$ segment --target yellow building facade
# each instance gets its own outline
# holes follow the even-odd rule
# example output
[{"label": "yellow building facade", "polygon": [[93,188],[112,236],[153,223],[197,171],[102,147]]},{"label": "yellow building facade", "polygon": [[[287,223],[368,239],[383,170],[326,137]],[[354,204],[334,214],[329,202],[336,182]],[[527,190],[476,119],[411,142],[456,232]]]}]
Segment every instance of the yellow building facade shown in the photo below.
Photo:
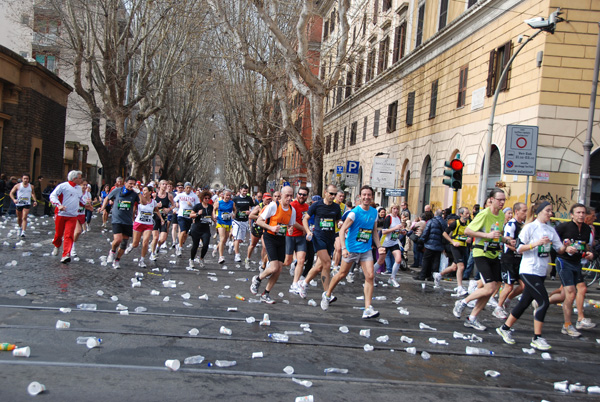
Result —
[{"label": "yellow building facade", "polygon": [[[442,184],[444,163],[459,154],[465,163],[462,188],[458,193],[458,205],[471,207],[478,202],[479,187],[503,186],[508,196],[506,205],[543,198],[551,202],[558,217],[567,217],[571,205],[577,202],[586,133],[600,16],[600,1],[588,0],[371,0],[353,1],[350,13],[350,58],[348,70],[326,101],[324,179],[328,182],[335,181],[336,166],[345,166],[348,160],[360,162],[359,186],[346,189],[355,196],[361,184],[370,184],[374,157],[393,159],[396,164],[395,188],[405,190],[409,207],[413,213],[421,211],[425,204],[446,208],[452,204],[452,190]],[[504,175],[507,125],[537,126],[539,130],[535,176]],[[536,17],[546,18],[560,6],[565,21],[558,23],[554,34],[543,32],[526,45],[515,58],[497,102],[488,183],[481,183],[487,131],[494,92],[503,67],[525,40],[536,32],[523,21]],[[592,182],[591,205],[600,205],[600,152],[596,152],[600,139],[599,114],[596,108],[591,166]],[[322,74],[326,74],[337,37],[334,30],[323,40]],[[384,189],[377,189],[376,202],[386,206],[403,198],[386,197]],[[331,11],[335,17],[335,2]]]}]

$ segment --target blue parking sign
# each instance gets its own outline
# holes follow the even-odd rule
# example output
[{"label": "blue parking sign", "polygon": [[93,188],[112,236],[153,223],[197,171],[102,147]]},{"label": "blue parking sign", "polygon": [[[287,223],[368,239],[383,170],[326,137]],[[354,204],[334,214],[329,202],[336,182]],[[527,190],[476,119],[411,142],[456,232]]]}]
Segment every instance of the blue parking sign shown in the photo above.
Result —
[{"label": "blue parking sign", "polygon": [[359,172],[359,162],[357,161],[347,161],[347,164],[346,173],[351,174],[358,174]]}]

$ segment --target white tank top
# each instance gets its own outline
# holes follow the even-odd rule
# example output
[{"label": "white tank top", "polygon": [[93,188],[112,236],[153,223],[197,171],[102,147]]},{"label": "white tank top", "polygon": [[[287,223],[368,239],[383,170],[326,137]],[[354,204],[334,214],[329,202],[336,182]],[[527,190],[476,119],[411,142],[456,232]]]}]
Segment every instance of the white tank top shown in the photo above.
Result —
[{"label": "white tank top", "polygon": [[135,222],[142,224],[150,225],[154,224],[153,217],[154,213],[154,209],[157,205],[156,201],[152,198],[151,202],[145,205],[141,204],[138,204],[137,209],[137,214]]},{"label": "white tank top", "polygon": [[19,206],[30,205],[31,203],[32,187],[30,184],[26,187],[25,188],[21,182],[18,189],[16,193],[17,202],[16,205]]},{"label": "white tank top", "polygon": [[[385,247],[391,247],[397,244],[398,244],[398,237],[399,233],[397,232],[391,232],[381,236],[383,237],[382,246]],[[394,227],[400,224],[402,222],[401,221],[400,217],[394,217],[390,215],[391,221],[390,228]]]}]

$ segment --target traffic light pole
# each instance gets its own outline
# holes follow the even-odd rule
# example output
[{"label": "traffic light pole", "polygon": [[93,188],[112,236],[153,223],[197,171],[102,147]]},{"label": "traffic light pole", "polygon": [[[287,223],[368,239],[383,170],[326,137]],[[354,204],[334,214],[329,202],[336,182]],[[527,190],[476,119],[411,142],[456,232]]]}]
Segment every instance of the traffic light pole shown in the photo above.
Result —
[{"label": "traffic light pole", "polygon": [[457,189],[453,189],[453,196],[452,209],[452,213],[455,214],[456,214],[457,208],[457,197],[458,191]]}]

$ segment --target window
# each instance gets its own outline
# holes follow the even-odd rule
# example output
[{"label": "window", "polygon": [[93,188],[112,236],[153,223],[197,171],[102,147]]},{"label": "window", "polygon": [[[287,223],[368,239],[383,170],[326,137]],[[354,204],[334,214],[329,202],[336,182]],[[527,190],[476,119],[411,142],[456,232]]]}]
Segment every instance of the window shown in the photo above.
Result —
[{"label": "window", "polygon": [[357,121],[356,121],[351,124],[350,139],[350,146],[354,145],[356,144],[357,136]]},{"label": "window", "polygon": [[325,20],[323,31],[323,38],[326,39],[328,38],[329,32],[329,20],[327,20],[326,22]]},{"label": "window", "polygon": [[383,12],[385,12],[392,8],[392,0],[383,0],[382,9]]},{"label": "window", "polygon": [[366,74],[366,78],[365,82],[367,82],[374,78],[375,67],[376,53],[376,49],[374,49],[368,54],[367,63]]},{"label": "window", "polygon": [[423,38],[424,21],[425,13],[425,2],[424,2],[419,6],[418,11],[418,17],[417,24],[416,37],[416,41],[415,46],[417,47],[421,45]]},{"label": "window", "polygon": [[379,133],[379,123],[380,115],[380,111],[379,109],[375,111],[373,129],[373,135],[374,137],[378,137]]},{"label": "window", "polygon": [[350,69],[347,73],[346,79],[345,98],[348,98],[352,93],[353,75],[353,71]]},{"label": "window", "polygon": [[356,70],[356,76],[355,85],[357,89],[361,87],[363,78],[364,62],[361,55],[360,61],[357,63]]},{"label": "window", "polygon": [[342,79],[339,79],[337,83],[336,103],[337,106],[342,101],[343,89],[343,84]]},{"label": "window", "polygon": [[431,99],[430,106],[429,119],[433,119],[436,115],[437,104],[438,84],[439,80],[435,80],[432,84],[431,89]]},{"label": "window", "polygon": [[339,140],[339,131],[337,131],[334,133],[333,146],[333,152],[335,152],[338,150]]},{"label": "window", "polygon": [[373,20],[372,19],[373,24],[377,24],[378,19],[379,5],[379,1],[381,0],[375,0],[374,3]]},{"label": "window", "polygon": [[439,19],[438,30],[442,30],[446,25],[447,24],[448,6],[448,0],[440,0],[440,12]]},{"label": "window", "polygon": [[395,32],[394,43],[393,56],[392,63],[395,63],[401,59],[404,55],[405,49],[406,27],[406,20],[400,24],[400,25],[396,27]]},{"label": "window", "polygon": [[56,56],[51,55],[37,54],[36,53],[35,58],[37,62],[45,67],[49,70],[54,73],[57,73],[56,64]]},{"label": "window", "polygon": [[29,21],[30,21],[29,15],[23,14],[21,16],[21,24],[25,25],[29,25]]},{"label": "window", "polygon": [[326,65],[324,62],[321,67],[321,74],[320,78],[323,80],[325,79],[326,71]]},{"label": "window", "polygon": [[395,131],[396,129],[397,119],[398,105],[398,101],[396,101],[388,105],[387,127],[386,128],[387,133],[391,133]]},{"label": "window", "polygon": [[379,51],[379,55],[378,68],[377,74],[380,74],[387,69],[388,65],[389,51],[389,47],[390,41],[389,36],[386,36],[380,43]]},{"label": "window", "polygon": [[362,27],[362,36],[364,37],[366,35],[367,19],[367,15],[365,12],[363,16]]},{"label": "window", "polygon": [[[493,96],[498,85],[498,82],[501,76],[503,70],[506,66],[511,56],[511,41],[490,52],[489,67],[488,73],[486,94],[488,97]],[[508,84],[510,69],[506,75],[505,79],[500,84],[500,91],[504,91],[508,89]]]},{"label": "window", "polygon": [[414,112],[415,98],[415,92],[413,91],[408,94],[407,105],[406,118],[406,122],[407,126],[411,126],[413,123]]},{"label": "window", "polygon": [[461,67],[459,75],[459,84],[458,93],[457,108],[464,107],[466,103],[466,91],[467,85],[468,69],[468,65],[464,65],[466,66]]},{"label": "window", "polygon": [[326,142],[325,153],[328,154],[331,152],[331,135],[328,135],[326,138]]},{"label": "window", "polygon": [[363,142],[366,141],[367,135],[367,131],[368,117],[365,116],[363,122],[363,138],[362,140]]},{"label": "window", "polygon": [[336,10],[334,9],[331,14],[330,21],[330,33],[333,33],[335,29],[336,20],[337,16]]},{"label": "window", "polygon": [[348,127],[344,127],[344,131],[342,139],[342,145],[341,149],[345,149],[346,145],[347,128]]},{"label": "window", "polygon": [[472,7],[474,5],[479,1],[477,0],[468,0],[468,8]]}]

